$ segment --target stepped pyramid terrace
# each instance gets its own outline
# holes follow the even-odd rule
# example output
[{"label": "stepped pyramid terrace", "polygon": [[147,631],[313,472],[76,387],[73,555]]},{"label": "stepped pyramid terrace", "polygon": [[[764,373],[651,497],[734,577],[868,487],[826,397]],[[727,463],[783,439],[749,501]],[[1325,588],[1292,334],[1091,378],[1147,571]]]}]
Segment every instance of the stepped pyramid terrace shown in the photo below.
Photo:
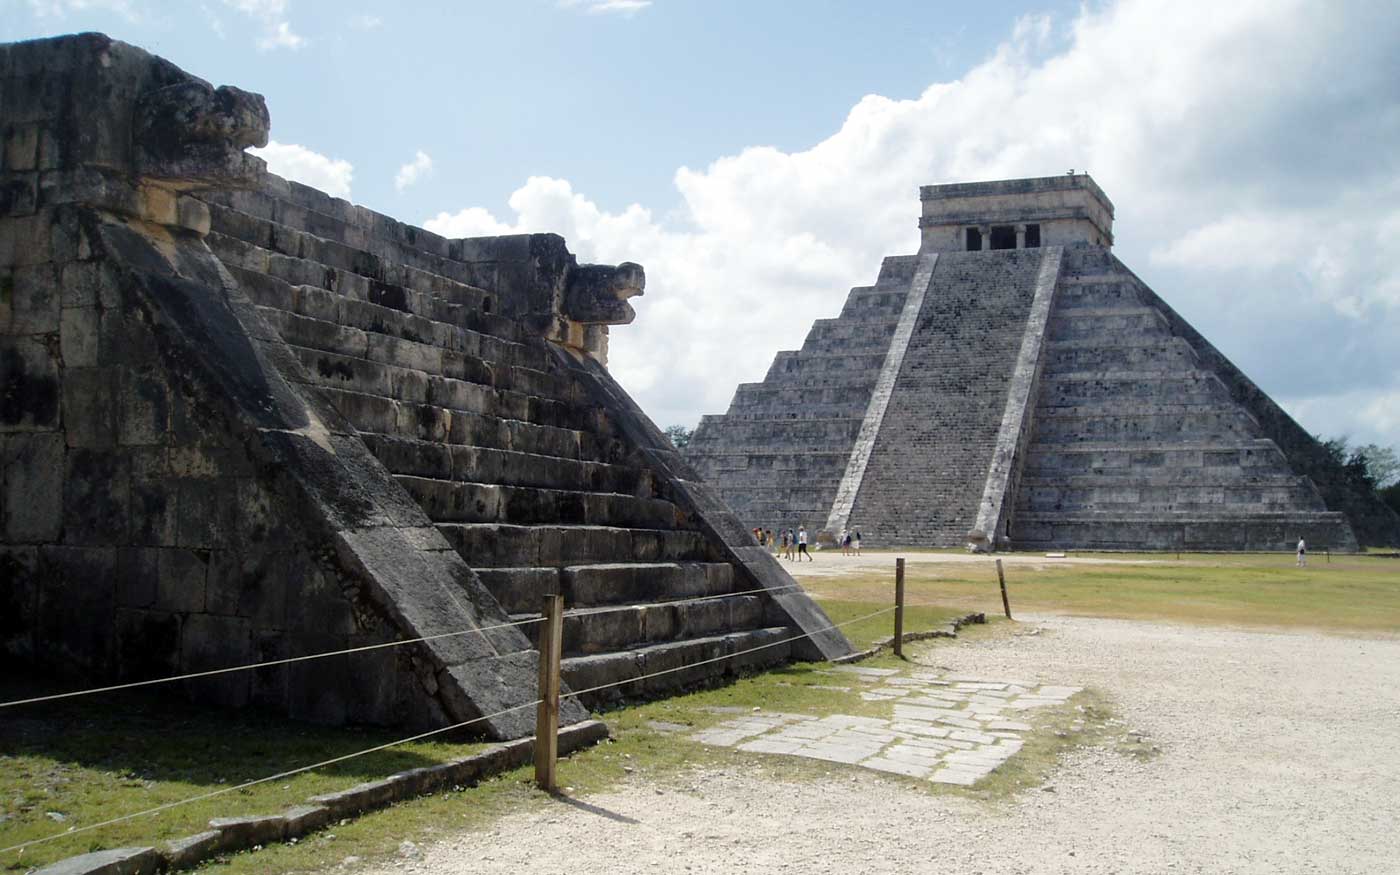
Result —
[{"label": "stepped pyramid terrace", "polygon": [[1359,544],[1400,545],[1400,519],[1369,490],[1358,489],[1316,441],[1113,254],[1113,204],[1088,175],[923,186],[919,253],[885,258],[874,285],[852,289],[839,316],[816,320],[800,350],[778,352],[762,382],[740,384],[726,414],[704,416],[684,454],[747,526],[814,530],[827,539],[854,529],[872,546],[969,546],[974,549],[1289,550],[1301,535],[1315,549],[1355,551]]},{"label": "stepped pyramid terrace", "polygon": [[532,732],[538,658],[531,639],[545,594],[565,595],[563,693],[649,676],[563,703],[562,723],[583,720],[586,706],[611,697],[659,694],[768,664],[849,654],[848,641],[700,479],[605,369],[609,326],[629,323],[646,278],[640,265],[580,265],[555,234],[449,240],[272,174],[244,148],[266,144],[270,120],[261,96],[209,84],[142,50],[96,33],[0,45],[0,485],[0,656],[68,677],[77,685],[153,678],[409,639],[431,640],[188,682],[183,691],[203,702],[267,707],[298,718],[439,727],[480,718],[483,733],[509,739]]}]

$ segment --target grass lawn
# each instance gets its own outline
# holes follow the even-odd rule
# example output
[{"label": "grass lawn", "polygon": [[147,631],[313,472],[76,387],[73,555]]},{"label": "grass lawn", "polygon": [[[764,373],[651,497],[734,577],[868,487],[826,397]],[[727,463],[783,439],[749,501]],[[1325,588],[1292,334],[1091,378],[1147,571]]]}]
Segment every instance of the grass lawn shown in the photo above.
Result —
[{"label": "grass lawn", "polygon": [[[1360,555],[1311,556],[1307,568],[1295,568],[1292,554],[1182,554],[1179,560],[1171,554],[1085,554],[1084,558],[1102,560],[1102,564],[1075,564],[1024,554],[1010,554],[1005,567],[1013,614],[1022,611],[1240,626],[1313,628],[1336,633],[1400,634],[1400,559]],[[973,610],[999,614],[1002,608],[992,559],[963,562],[963,555],[932,554],[922,550],[869,554],[876,562],[839,576],[809,577],[805,566],[799,579],[834,615],[855,604],[867,612],[892,603],[894,557],[909,556],[906,568],[906,602],[958,614]],[[826,561],[839,564],[844,557],[832,555]]]},{"label": "grass lawn", "polygon": [[[331,728],[301,724],[251,712],[231,713],[157,700],[147,694],[126,693],[0,710],[0,848],[209,792],[382,744],[408,733],[359,727]],[[165,811],[0,856],[0,867],[19,870],[90,850],[152,843],[200,832],[213,816],[274,813],[302,802],[309,796],[341,789],[402,770],[458,758],[483,747],[428,739]],[[8,680],[0,683],[0,701],[40,694],[50,689]]]}]

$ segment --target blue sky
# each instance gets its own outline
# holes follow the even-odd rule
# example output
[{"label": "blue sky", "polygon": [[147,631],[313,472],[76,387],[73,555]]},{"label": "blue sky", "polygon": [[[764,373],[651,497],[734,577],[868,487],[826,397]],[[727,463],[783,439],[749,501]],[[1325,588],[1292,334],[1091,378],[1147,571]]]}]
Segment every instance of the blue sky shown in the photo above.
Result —
[{"label": "blue sky", "polygon": [[274,170],[450,236],[525,231],[562,232],[583,260],[643,262],[650,281],[635,324],[613,330],[611,368],[659,423],[694,423],[702,412],[723,412],[737,382],[761,379],[775,351],[798,347],[813,319],[837,313],[850,286],[873,282],[881,256],[915,250],[918,184],[1058,173],[1087,168],[1116,202],[1117,254],[1311,430],[1400,446],[1400,20],[1391,1],[1350,0],[1322,5],[1294,0],[1104,0],[1090,3],[706,2],[679,0],[522,0],[506,3],[323,3],[306,0],[0,0],[0,40],[97,29],[150,49],[201,77],[263,93],[271,109],[273,145],[264,154]]},{"label": "blue sky", "polygon": [[[354,200],[400,217],[416,219],[468,203],[498,206],[530,175],[576,179],[600,206],[615,211],[635,201],[670,208],[674,172],[759,143],[790,151],[807,147],[835,131],[852,105],[867,93],[914,98],[935,78],[957,74],[993,49],[1016,14],[1055,6],[1005,3],[995,15],[973,14],[966,3],[738,2],[731,0],[665,0],[631,11],[589,11],[600,4],[531,0],[504,2],[224,2],[220,0],[1,0],[0,39],[12,40],[76,30],[98,30],[142,46],[217,84],[233,84],[266,95],[276,141],[300,144],[354,165]],[[431,176],[401,192],[394,188],[395,173],[421,150],[433,158]],[[283,21],[294,44],[263,44]]]}]

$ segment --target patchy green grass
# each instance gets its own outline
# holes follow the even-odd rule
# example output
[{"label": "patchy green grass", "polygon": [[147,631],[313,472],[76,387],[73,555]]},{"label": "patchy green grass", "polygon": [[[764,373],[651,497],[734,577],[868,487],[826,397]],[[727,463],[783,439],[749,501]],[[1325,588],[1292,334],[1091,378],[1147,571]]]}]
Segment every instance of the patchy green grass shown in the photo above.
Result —
[{"label": "patchy green grass", "polygon": [[[1315,629],[1356,634],[1400,633],[1400,560],[1364,555],[1311,556],[1307,568],[1295,568],[1292,554],[1180,554],[1099,554],[1104,564],[1076,564],[1013,553],[1004,564],[1014,616],[1017,610],[1208,624]],[[993,561],[921,561],[920,551],[889,552],[889,571],[854,570],[847,575],[799,578],[830,613],[846,603],[876,606],[893,602],[893,558],[898,554],[910,557],[906,567],[906,601],[911,605],[934,605],[943,610],[1001,612],[1000,596]]]},{"label": "patchy green grass", "polygon": [[[8,847],[329,759],[396,739],[402,732],[368,728],[311,726],[253,712],[231,713],[127,693],[0,710],[0,847]],[[180,837],[204,830],[210,817],[270,813],[302,803],[309,796],[341,789],[401,770],[459,758],[485,746],[430,739],[406,745],[143,817],[3,854],[0,866],[22,871],[72,854]],[[6,701],[46,691],[10,680],[0,684],[0,700]]]}]

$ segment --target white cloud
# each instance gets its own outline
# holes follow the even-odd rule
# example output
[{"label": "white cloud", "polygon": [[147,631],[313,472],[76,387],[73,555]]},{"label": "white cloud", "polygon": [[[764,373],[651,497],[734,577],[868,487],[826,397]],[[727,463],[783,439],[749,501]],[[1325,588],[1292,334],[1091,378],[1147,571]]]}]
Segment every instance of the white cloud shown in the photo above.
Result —
[{"label": "white cloud", "polygon": [[[987,59],[954,81],[933,83],[916,99],[862,98],[833,135],[801,152],[754,147],[675,174],[682,205],[663,219],[641,205],[607,213],[565,180],[533,177],[511,196],[507,218],[477,207],[436,216],[427,227],[449,235],[555,230],[583,260],[642,262],[650,282],[635,324],[612,331],[611,368],[662,425],[725,411],[737,383],[761,379],[776,350],[798,348],[813,319],[837,314],[850,286],[874,282],[881,256],[917,250],[918,184],[1059,174],[1085,167],[1117,203],[1117,253],[1267,390],[1294,398],[1391,391],[1400,373],[1400,278],[1400,152],[1378,144],[1400,142],[1400,94],[1388,77],[1400,47],[1400,20],[1381,2],[1362,0],[1321,13],[1301,0],[1251,0],[1219,6],[1210,0],[1174,3],[1128,0],[1106,7],[1086,6],[1071,23],[1024,17]],[[1353,433],[1400,444],[1400,426],[1377,414]]]},{"label": "white cloud", "polygon": [[579,9],[589,14],[616,14],[626,17],[630,17],[640,11],[652,5],[652,0],[559,0],[559,8],[572,9]]},{"label": "white cloud", "polygon": [[362,13],[352,16],[349,23],[351,27],[357,30],[368,31],[380,28],[384,21],[378,16]]},{"label": "white cloud", "polygon": [[256,44],[260,52],[281,48],[296,50],[306,46],[306,39],[293,31],[288,16],[289,0],[223,0],[225,5],[248,16],[263,26],[263,32]]},{"label": "white cloud", "polygon": [[411,186],[431,172],[432,168],[432,160],[430,156],[421,150],[417,150],[412,161],[401,166],[395,177],[394,183],[396,191],[402,191]]},{"label": "white cloud", "polygon": [[264,148],[248,148],[248,152],[265,160],[270,171],[285,178],[317,188],[335,197],[350,199],[353,167],[349,161],[329,158],[298,144],[285,144],[271,140]]}]

